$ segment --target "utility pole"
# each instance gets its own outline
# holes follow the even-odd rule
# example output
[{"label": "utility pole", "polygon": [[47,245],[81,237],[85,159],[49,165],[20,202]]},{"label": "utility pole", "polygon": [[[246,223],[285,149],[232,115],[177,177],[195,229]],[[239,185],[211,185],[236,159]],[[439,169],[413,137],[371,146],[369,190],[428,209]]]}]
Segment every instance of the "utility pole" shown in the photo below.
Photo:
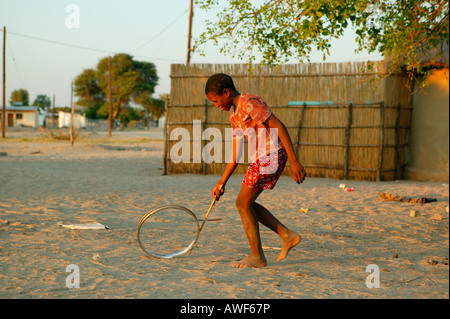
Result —
[{"label": "utility pole", "polygon": [[72,107],[73,99],[73,80],[71,83],[71,91],[70,100],[70,104]]},{"label": "utility pole", "polygon": [[192,27],[193,9],[193,0],[190,0],[190,7],[189,24],[189,28],[188,41],[187,56],[187,60],[186,64],[188,64],[190,63],[191,51],[191,35]]},{"label": "utility pole", "polygon": [[6,60],[5,56],[6,36],[6,27],[4,27],[3,30],[3,96],[2,105],[3,103],[2,110],[2,138],[5,138],[5,134],[6,116],[6,101],[5,97],[6,93],[5,84],[6,75],[5,68],[6,65],[5,60]]},{"label": "utility pole", "polygon": [[72,102],[71,108],[71,112],[70,129],[70,142],[72,147],[73,147],[74,139],[74,112],[75,102]]},{"label": "utility pole", "polygon": [[74,105],[75,103],[73,101],[73,80],[71,83],[71,99],[70,97],[71,111],[70,126],[69,133],[71,146],[73,146],[74,139],[73,138],[73,132],[74,114]]},{"label": "utility pole", "polygon": [[112,114],[111,116],[112,110],[112,99],[111,80],[111,56],[109,56],[108,59],[108,91],[109,109],[108,113],[109,127],[109,135],[107,136],[111,137],[112,119]]}]

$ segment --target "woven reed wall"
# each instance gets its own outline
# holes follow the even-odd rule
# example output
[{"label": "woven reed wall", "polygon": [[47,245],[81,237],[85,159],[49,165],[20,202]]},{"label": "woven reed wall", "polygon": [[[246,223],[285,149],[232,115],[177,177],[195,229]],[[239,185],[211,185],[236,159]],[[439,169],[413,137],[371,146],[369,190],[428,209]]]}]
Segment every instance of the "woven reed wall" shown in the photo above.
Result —
[{"label": "woven reed wall", "polygon": [[[272,67],[255,65],[253,73],[249,73],[247,64],[199,64],[187,65],[175,64],[171,66],[171,91],[166,113],[166,141],[164,159],[164,171],[170,174],[186,173],[205,174],[221,174],[226,166],[224,154],[222,163],[195,163],[191,161],[175,164],[170,159],[170,149],[180,141],[168,138],[174,128],[185,128],[193,139],[193,120],[202,120],[202,130],[211,127],[218,128],[225,138],[225,128],[230,128],[229,113],[216,108],[205,98],[204,89],[207,78],[214,73],[226,73],[232,77],[239,92],[256,94],[262,96],[274,113],[286,125],[299,158],[309,176],[341,179],[378,180],[392,180],[401,178],[404,164],[403,160],[408,130],[410,125],[411,96],[407,86],[407,78],[401,74],[394,74],[386,77],[385,67],[382,63],[369,72],[365,63],[319,63],[287,65]],[[239,165],[234,174],[243,174],[248,166],[247,147],[246,152],[245,164]],[[290,175],[289,162],[283,174]],[[203,146],[211,141],[196,141]],[[318,101],[324,103],[302,103],[311,101]],[[193,155],[193,142],[191,145],[191,160]]]}]

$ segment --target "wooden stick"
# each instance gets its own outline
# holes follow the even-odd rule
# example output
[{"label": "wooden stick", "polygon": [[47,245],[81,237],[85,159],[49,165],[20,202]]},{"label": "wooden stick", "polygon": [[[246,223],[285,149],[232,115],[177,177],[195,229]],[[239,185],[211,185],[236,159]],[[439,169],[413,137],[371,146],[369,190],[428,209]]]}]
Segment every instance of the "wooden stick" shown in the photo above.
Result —
[{"label": "wooden stick", "polygon": [[169,143],[168,130],[169,112],[169,108],[168,99],[166,99],[165,102],[165,119],[163,135],[164,137],[164,144],[163,163],[163,175],[167,175],[168,171],[168,155],[169,149],[168,151]]},{"label": "wooden stick", "polygon": [[214,198],[206,214],[202,224],[199,230],[199,234],[200,234],[204,226],[209,215],[211,210],[214,205],[216,200]]},{"label": "wooden stick", "polygon": [[348,179],[349,177],[348,171],[349,165],[349,155],[350,147],[349,143],[350,137],[350,132],[352,121],[352,104],[351,102],[348,106],[348,114],[347,125],[345,129],[345,143],[344,141],[345,146],[344,173],[344,179]]},{"label": "wooden stick", "polygon": [[[199,236],[201,232],[211,211],[216,201],[216,199],[214,198],[206,214],[202,224],[199,230]],[[192,251],[194,247],[193,246],[189,252],[190,255]],[[222,185],[220,185],[219,188],[220,191],[222,189]]]},{"label": "wooden stick", "polygon": [[297,156],[297,158],[300,158],[299,150],[300,148],[300,140],[302,124],[304,114],[304,110],[306,106],[306,102],[305,104],[304,102],[301,108],[300,115],[297,127],[297,141],[295,145],[295,153]]},{"label": "wooden stick", "polygon": [[[202,123],[202,132],[204,132],[206,130],[207,126],[207,115],[208,107],[207,98],[205,98],[204,111],[204,120]],[[207,165],[206,161],[203,160],[202,163],[202,169],[203,175],[207,175]],[[203,149],[205,148],[206,144],[206,140],[203,140]]]},{"label": "wooden stick", "polygon": [[70,133],[70,141],[72,147],[74,143],[74,138],[73,134],[74,130],[74,110],[75,102],[72,102],[71,110],[70,127],[69,131]]},{"label": "wooden stick", "polygon": [[402,104],[399,104],[398,111],[398,115],[396,123],[396,158],[395,163],[396,161],[395,176],[395,180],[398,180],[400,176],[401,154],[401,148],[400,143],[401,137],[400,126],[402,115]]},{"label": "wooden stick", "polygon": [[380,104],[380,125],[379,138],[380,140],[379,149],[378,164],[376,177],[376,181],[381,181],[381,175],[383,163],[384,141],[384,104],[382,101]]}]

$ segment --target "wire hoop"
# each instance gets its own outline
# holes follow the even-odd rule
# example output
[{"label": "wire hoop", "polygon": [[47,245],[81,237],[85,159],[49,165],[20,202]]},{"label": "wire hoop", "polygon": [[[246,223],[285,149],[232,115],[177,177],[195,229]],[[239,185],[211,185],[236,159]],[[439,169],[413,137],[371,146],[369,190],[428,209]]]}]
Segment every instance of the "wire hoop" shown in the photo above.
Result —
[{"label": "wire hoop", "polygon": [[[178,256],[182,255],[190,251],[196,243],[199,237],[200,231],[200,226],[197,218],[193,212],[187,208],[182,206],[170,205],[155,208],[142,217],[137,229],[137,240],[142,250],[149,255],[153,257],[169,259]],[[177,211],[177,213],[186,214],[190,215],[192,218],[192,223],[196,225],[196,229],[194,238],[188,246],[181,250],[172,253],[164,254],[158,253],[145,248],[141,240],[141,229],[145,222],[149,223],[152,221],[147,221],[151,216],[163,210],[168,210],[166,209],[171,209]]]}]

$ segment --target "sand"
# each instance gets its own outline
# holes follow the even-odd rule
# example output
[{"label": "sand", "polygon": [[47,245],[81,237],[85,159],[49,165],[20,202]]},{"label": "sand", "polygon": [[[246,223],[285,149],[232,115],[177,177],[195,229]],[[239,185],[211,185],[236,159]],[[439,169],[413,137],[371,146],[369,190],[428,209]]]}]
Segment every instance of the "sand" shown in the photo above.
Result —
[{"label": "sand", "polygon": [[[449,200],[449,183],[408,181],[376,182],[308,178],[302,185],[295,184],[290,177],[282,177],[273,191],[264,191],[258,202],[265,206],[285,224],[302,235],[303,241],[281,262],[276,261],[281,243],[277,235],[262,227],[261,233],[268,263],[266,268],[233,268],[230,263],[247,255],[248,245],[242,225],[234,204],[243,176],[235,174],[228,183],[225,194],[214,208],[192,254],[166,260],[149,257],[138,247],[135,230],[143,215],[152,208],[170,204],[186,206],[202,219],[211,202],[211,190],[220,176],[180,175],[161,175],[163,143],[160,130],[149,131],[115,132],[110,140],[104,133],[90,134],[76,140],[72,147],[68,141],[43,139],[37,131],[21,131],[7,132],[8,139],[0,141],[0,152],[6,152],[8,156],[0,156],[0,298],[99,298],[250,299],[399,298],[449,298],[449,215],[446,211]],[[426,196],[436,198],[437,202],[418,204],[383,201],[378,192],[387,192],[405,196]],[[96,222],[109,226],[108,230],[72,230],[57,225]],[[366,278],[374,273],[368,265],[374,265],[379,271],[379,288],[367,288]],[[79,288],[68,288],[65,283],[73,273],[70,264],[79,268]],[[340,183],[354,188],[354,192],[344,192]],[[411,210],[419,213],[412,218]],[[434,217],[441,213],[441,220]]]}]

